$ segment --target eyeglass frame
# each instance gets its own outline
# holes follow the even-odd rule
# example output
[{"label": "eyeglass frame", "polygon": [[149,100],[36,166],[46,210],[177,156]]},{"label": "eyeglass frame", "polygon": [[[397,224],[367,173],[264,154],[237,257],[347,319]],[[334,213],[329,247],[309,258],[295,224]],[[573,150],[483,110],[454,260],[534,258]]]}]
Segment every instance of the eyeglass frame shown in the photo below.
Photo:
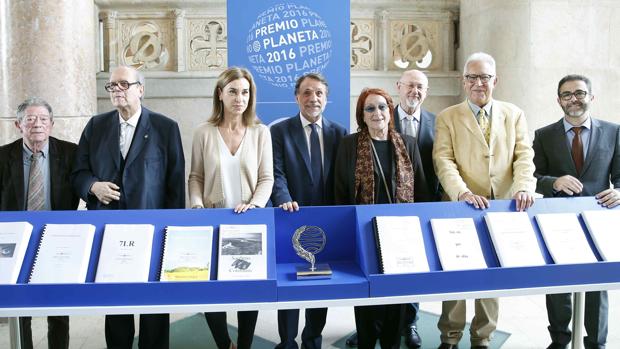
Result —
[{"label": "eyeglass frame", "polygon": [[405,87],[410,91],[415,89],[415,90],[423,92],[428,90],[430,86],[426,86],[422,84],[404,83],[406,82],[398,81],[398,85],[400,86],[404,86]]},{"label": "eyeglass frame", "polygon": [[369,113],[369,114],[374,113],[378,108],[380,112],[389,111],[389,105],[382,103],[379,104],[375,106],[375,105],[364,106],[363,111]]},{"label": "eyeglass frame", "polygon": [[490,82],[495,76],[496,75],[486,74],[478,74],[480,75],[472,74],[467,74],[462,77],[466,80],[466,81],[472,84],[474,84],[478,82],[479,79],[482,84],[486,84]]},{"label": "eyeglass frame", "polygon": [[[589,91],[577,90],[573,92],[566,91],[559,94],[558,93],[558,98],[563,101],[570,101],[573,97],[574,96],[576,100],[585,100],[589,94]],[[581,98],[576,94],[583,94]]]},{"label": "eyeglass frame", "polygon": [[[122,81],[113,82],[109,82],[104,85],[104,89],[108,92],[114,92],[114,88],[117,87],[121,91],[126,91],[134,85],[141,85],[140,81],[129,82],[125,80],[120,80]],[[119,84],[124,83],[128,84],[127,88],[124,88]]]},{"label": "eyeglass frame", "polygon": [[26,125],[35,125],[37,121],[37,120],[41,122],[41,124],[45,125],[49,125],[53,121],[53,117],[50,115],[46,115],[41,114],[37,115],[25,115],[21,118],[20,122]]}]

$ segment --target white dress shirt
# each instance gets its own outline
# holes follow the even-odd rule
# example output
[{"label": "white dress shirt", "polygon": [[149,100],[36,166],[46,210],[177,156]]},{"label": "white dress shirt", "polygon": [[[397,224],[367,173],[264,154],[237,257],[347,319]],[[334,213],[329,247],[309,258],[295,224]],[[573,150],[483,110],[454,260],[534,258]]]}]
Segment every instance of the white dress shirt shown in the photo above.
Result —
[{"label": "white dress shirt", "polygon": [[125,159],[130,148],[141,113],[141,106],[134,115],[132,115],[126,122],[122,117],[119,112],[120,133],[119,142],[120,150],[124,159]]}]

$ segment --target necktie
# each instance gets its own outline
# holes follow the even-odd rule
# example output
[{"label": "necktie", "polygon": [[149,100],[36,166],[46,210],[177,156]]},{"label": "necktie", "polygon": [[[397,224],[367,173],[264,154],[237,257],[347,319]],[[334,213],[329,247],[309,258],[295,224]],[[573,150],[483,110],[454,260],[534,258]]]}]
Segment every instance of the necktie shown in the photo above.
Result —
[{"label": "necktie", "polygon": [[489,145],[490,137],[490,123],[485,110],[481,108],[478,114],[478,123],[486,142],[488,146]]},{"label": "necktie", "polygon": [[44,188],[42,167],[41,162],[41,158],[42,154],[39,152],[31,156],[31,162],[30,166],[29,179],[27,203],[27,210],[32,211],[43,210],[45,202],[45,193]]},{"label": "necktie", "polygon": [[572,147],[571,151],[577,174],[581,174],[582,169],[584,160],[583,152],[583,148],[580,136],[580,132],[582,131],[582,127],[573,127],[572,130],[574,133],[574,135],[572,143]]},{"label": "necktie", "polygon": [[404,134],[416,138],[417,136],[417,121],[414,117],[410,119],[407,117],[403,119],[404,126],[403,131],[404,129]]},{"label": "necktie", "polygon": [[128,133],[128,128],[131,127],[127,122],[122,122],[120,125],[120,135],[119,144],[121,152],[123,159],[125,159],[130,147],[130,140],[127,139]]},{"label": "necktie", "polygon": [[309,125],[311,129],[310,138],[310,153],[313,189],[313,204],[317,205],[321,204],[323,197],[323,169],[321,151],[319,137],[317,128],[316,124],[313,123]]}]

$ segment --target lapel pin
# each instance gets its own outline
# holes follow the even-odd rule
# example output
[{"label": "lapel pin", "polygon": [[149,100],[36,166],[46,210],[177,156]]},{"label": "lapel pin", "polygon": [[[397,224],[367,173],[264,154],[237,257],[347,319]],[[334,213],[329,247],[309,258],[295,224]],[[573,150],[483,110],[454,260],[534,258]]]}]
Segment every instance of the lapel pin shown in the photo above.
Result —
[{"label": "lapel pin", "polygon": [[144,139],[148,139],[148,134],[145,134],[144,137]]}]

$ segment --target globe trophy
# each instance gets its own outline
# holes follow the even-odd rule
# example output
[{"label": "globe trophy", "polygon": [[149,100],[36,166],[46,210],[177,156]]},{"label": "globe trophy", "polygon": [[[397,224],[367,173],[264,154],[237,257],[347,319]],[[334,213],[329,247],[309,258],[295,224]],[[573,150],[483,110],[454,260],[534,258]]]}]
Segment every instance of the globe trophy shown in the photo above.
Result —
[{"label": "globe trophy", "polygon": [[331,278],[332,273],[328,264],[316,264],[315,255],[322,251],[326,243],[326,236],[323,230],[316,226],[308,226],[304,225],[296,229],[292,237],[292,242],[294,249],[298,256],[309,262],[311,266],[297,266],[297,279],[316,279]]}]

